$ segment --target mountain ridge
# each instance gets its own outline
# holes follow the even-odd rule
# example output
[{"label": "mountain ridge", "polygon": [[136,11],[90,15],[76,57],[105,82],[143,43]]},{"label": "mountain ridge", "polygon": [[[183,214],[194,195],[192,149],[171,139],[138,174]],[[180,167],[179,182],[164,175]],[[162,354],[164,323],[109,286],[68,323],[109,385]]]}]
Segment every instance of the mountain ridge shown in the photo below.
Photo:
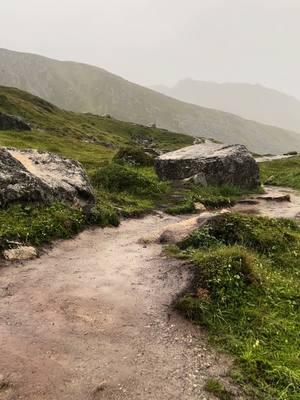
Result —
[{"label": "mountain ridge", "polygon": [[0,48],[0,85],[15,87],[43,98],[64,109],[79,112],[90,112],[101,115],[110,114],[117,119],[149,125],[153,124],[172,131],[190,134],[203,137],[213,138],[222,142],[232,144],[239,143],[244,144],[252,151],[260,153],[281,153],[296,149],[300,152],[300,135],[294,132],[244,119],[236,115],[208,108],[182,102],[126,80],[98,67],[72,61],[59,61],[43,56],[26,53],[20,53]]},{"label": "mountain ridge", "polygon": [[186,102],[197,105],[212,108],[237,115],[243,118],[253,120],[262,123],[276,126],[293,131],[300,132],[300,100],[293,96],[284,93],[278,90],[266,87],[262,85],[237,82],[227,82],[219,83],[211,81],[206,81],[196,80],[188,78],[179,81],[173,86],[169,87],[165,85],[155,85],[150,88],[161,93]]}]

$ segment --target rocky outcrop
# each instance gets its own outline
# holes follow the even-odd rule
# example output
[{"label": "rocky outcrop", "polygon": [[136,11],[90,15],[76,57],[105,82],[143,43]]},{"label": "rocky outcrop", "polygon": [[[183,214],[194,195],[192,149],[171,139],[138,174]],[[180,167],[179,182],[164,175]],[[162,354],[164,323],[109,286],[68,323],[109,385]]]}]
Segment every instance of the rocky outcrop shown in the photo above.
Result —
[{"label": "rocky outcrop", "polygon": [[192,180],[197,184],[204,186],[211,185],[222,185],[226,184],[244,187],[257,187],[260,183],[259,174],[259,170],[256,162],[244,145],[226,145],[211,143],[204,143],[191,146],[172,152],[164,154],[156,159],[155,164],[156,170],[159,177],[164,180]]},{"label": "rocky outcrop", "polygon": [[17,130],[30,131],[31,129],[30,125],[28,124],[21,118],[20,117],[7,114],[0,112],[0,130]]},{"label": "rocky outcrop", "polygon": [[94,195],[88,178],[82,167],[78,162],[62,158],[55,154],[33,150],[21,150],[2,148],[0,150],[0,207],[15,202],[44,202],[63,201],[80,206],[87,211],[91,208],[95,201]]}]

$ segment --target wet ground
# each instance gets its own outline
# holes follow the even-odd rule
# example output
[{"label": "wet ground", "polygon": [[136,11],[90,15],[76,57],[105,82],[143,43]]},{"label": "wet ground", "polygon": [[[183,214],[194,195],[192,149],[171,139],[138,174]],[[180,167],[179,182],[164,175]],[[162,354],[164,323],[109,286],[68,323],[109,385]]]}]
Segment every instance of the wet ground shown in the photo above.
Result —
[{"label": "wet ground", "polygon": [[[164,214],[155,214],[142,219],[125,221],[119,228],[111,228],[88,230],[71,240],[58,242],[38,259],[21,264],[3,265],[0,270],[0,400],[26,399],[31,400],[105,400],[123,399],[128,400],[201,400],[214,398],[202,389],[208,377],[216,377],[231,385],[226,375],[231,363],[228,357],[218,354],[208,345],[206,333],[182,318],[172,310],[171,303],[189,283],[191,276],[190,266],[179,260],[170,259],[162,254],[162,247],[156,243],[146,244],[139,240],[144,236],[182,220],[182,217],[171,217]],[[235,211],[280,217],[296,218],[300,211],[300,196],[294,191],[282,188],[269,188],[267,195],[278,200],[258,199],[254,196],[235,206]],[[290,195],[290,201],[278,201],[279,196]],[[243,399],[239,393],[236,398]]]}]

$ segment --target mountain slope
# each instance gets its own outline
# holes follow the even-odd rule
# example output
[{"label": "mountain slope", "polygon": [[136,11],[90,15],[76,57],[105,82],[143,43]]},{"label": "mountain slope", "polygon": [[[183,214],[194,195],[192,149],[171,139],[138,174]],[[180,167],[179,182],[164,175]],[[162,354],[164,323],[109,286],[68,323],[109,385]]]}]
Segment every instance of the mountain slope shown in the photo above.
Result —
[{"label": "mountain slope", "polygon": [[11,146],[19,148],[34,148],[54,152],[66,157],[81,161],[88,171],[97,168],[102,161],[111,159],[119,148],[128,145],[147,142],[154,148],[168,151],[193,144],[194,139],[190,136],[165,131],[160,129],[147,127],[117,120],[113,118],[99,116],[91,114],[82,114],[65,111],[38,97],[17,89],[0,86],[0,112],[20,116],[31,125],[32,131],[0,131],[0,146]]},{"label": "mountain slope", "polygon": [[162,85],[153,86],[152,89],[164,94],[180,100],[201,106],[214,108],[226,112],[230,112],[245,118],[257,121],[261,123],[268,124],[295,131],[300,132],[300,101],[293,97],[272,89],[267,88],[260,85],[255,85],[239,83],[223,83],[207,82],[188,79],[179,82],[172,88]]},{"label": "mountain slope", "polygon": [[226,143],[241,143],[246,145],[250,150],[261,153],[280,153],[296,149],[300,151],[300,134],[246,120],[234,115],[185,103],[168,97],[146,88],[129,82],[102,69],[88,65],[71,62],[62,62],[35,55],[20,53],[2,49],[0,53],[0,85],[13,86],[37,95],[65,109],[84,112],[88,111],[98,114],[110,114],[119,119],[145,124],[156,124],[161,127],[178,132],[189,133],[195,136],[211,137]]}]

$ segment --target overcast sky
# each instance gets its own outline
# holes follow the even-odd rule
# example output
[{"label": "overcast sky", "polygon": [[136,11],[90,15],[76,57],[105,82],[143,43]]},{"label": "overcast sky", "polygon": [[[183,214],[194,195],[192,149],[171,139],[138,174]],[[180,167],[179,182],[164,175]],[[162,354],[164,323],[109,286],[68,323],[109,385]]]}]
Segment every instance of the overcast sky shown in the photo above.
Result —
[{"label": "overcast sky", "polygon": [[201,80],[250,82],[261,84],[281,90],[300,98],[300,0],[1,0],[0,47],[16,50],[36,53],[59,59],[79,61],[97,65],[137,83],[148,85],[161,83],[171,85],[181,79],[188,77]]}]

